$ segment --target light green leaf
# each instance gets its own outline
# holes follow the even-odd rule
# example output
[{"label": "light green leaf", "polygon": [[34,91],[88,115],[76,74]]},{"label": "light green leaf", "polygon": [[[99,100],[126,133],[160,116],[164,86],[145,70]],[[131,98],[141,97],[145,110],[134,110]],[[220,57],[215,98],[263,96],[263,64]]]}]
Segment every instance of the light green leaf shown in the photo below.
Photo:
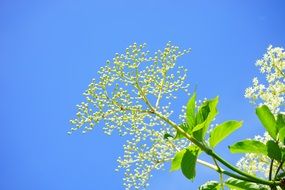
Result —
[{"label": "light green leaf", "polygon": [[277,132],[277,130],[275,118],[273,114],[271,112],[269,108],[265,105],[264,105],[257,108],[256,109],[256,113],[258,117],[262,124],[265,128],[271,137],[276,140]]},{"label": "light green leaf", "polygon": [[196,93],[195,91],[189,100],[186,107],[186,121],[188,125],[192,128],[195,126],[196,122],[196,115],[195,111],[196,107]]},{"label": "light green leaf", "polygon": [[192,132],[198,131],[199,130],[205,127],[205,121],[201,123],[196,125],[192,130]]},{"label": "light green leaf", "polygon": [[265,188],[261,187],[254,183],[248,182],[247,182],[240,180],[232,178],[230,178],[225,182],[226,186],[227,186],[231,189],[240,190],[267,190],[267,188]]},{"label": "light green leaf", "polygon": [[183,175],[187,178],[191,180],[195,178],[196,174],[196,163],[199,152],[199,150],[196,146],[192,146],[188,148],[187,147],[186,151],[183,156],[181,164],[181,168]]},{"label": "light green leaf", "polygon": [[180,169],[181,167],[181,163],[183,156],[186,151],[186,149],[184,149],[180,151],[176,153],[176,154],[173,159],[171,164],[171,168],[170,171],[175,171]]},{"label": "light green leaf", "polygon": [[209,181],[199,187],[199,190],[220,190],[220,183],[216,181]]},{"label": "light green leaf", "polygon": [[229,148],[232,153],[258,153],[262,154],[267,155],[267,148],[265,144],[259,141],[255,140],[242,140],[244,141],[240,141],[230,146],[229,147]]},{"label": "light green leaf", "polygon": [[274,142],[276,141],[270,140],[269,141],[268,140],[266,144],[267,148],[267,155],[272,159],[279,161],[281,161],[282,155],[280,147],[279,148],[278,143]]},{"label": "light green leaf", "polygon": [[242,126],[243,121],[227,121],[217,126],[211,131],[209,141],[211,147],[214,147],[219,143],[233,132]]},{"label": "light green leaf", "polygon": [[278,138],[280,142],[283,142],[281,143],[285,144],[285,127],[284,127],[280,129],[279,132],[278,136],[280,136]]},{"label": "light green leaf", "polygon": [[204,140],[206,133],[210,124],[216,116],[218,114],[217,107],[216,109],[218,102],[218,97],[215,98],[204,102],[200,107],[198,111],[197,118],[197,125],[193,128],[192,133],[193,131],[193,135],[197,140],[202,141]]}]

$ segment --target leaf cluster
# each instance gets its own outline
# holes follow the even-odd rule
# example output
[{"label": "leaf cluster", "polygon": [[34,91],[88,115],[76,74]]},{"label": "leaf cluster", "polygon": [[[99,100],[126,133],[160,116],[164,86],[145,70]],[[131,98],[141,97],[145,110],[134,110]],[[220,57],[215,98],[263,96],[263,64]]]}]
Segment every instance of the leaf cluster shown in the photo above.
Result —
[{"label": "leaf cluster", "polygon": [[[255,140],[246,139],[235,143],[229,147],[230,153],[252,153],[265,155],[272,161],[272,165],[277,164],[278,168],[275,172],[275,176],[273,176],[273,168],[270,169],[268,182],[264,180],[238,170],[233,166],[232,166],[214,153],[214,148],[232,133],[241,127],[243,123],[242,121],[230,120],[222,123],[216,126],[209,132],[209,136],[206,135],[209,128],[218,113],[217,107],[218,103],[218,97],[205,101],[199,106],[197,106],[196,99],[196,93],[193,93],[186,106],[186,122],[179,125],[179,129],[173,139],[175,140],[183,138],[187,138],[193,142],[190,146],[176,153],[172,161],[171,167],[171,171],[181,170],[183,174],[187,179],[194,180],[196,173],[196,163],[201,152],[204,152],[213,158],[215,164],[213,168],[222,176],[225,174],[230,177],[225,181],[221,180],[220,182],[214,181],[210,181],[200,187],[201,190],[212,189],[223,189],[225,185],[230,189],[247,189],[251,190],[258,189],[262,189],[262,185],[269,185],[272,190],[279,186],[283,188],[281,184],[276,185],[275,182],[282,179],[285,173],[280,173],[281,170],[285,161],[285,115],[279,114],[275,117],[268,107],[265,105],[256,108],[256,114],[267,132],[269,133],[272,138],[265,143]],[[217,160],[224,165],[236,173],[231,173],[224,170],[218,164]],[[168,138],[172,136],[165,133],[165,138]]]}]

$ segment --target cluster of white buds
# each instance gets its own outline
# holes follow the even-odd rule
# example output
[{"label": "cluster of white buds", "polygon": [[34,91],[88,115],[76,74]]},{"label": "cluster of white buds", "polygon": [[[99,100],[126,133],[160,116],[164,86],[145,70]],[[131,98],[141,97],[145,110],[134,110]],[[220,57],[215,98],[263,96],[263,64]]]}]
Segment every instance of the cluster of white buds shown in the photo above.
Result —
[{"label": "cluster of white buds", "polygon": [[183,67],[175,67],[177,58],[191,51],[187,50],[180,51],[178,47],[167,43],[165,48],[150,55],[149,51],[145,51],[145,44],[139,46],[135,43],[127,48],[124,54],[116,54],[112,61],[107,61],[106,66],[102,67],[99,72],[100,78],[98,81],[94,79],[84,94],[86,101],[77,106],[78,108],[77,118],[70,121],[75,127],[68,132],[70,134],[74,131],[80,129],[84,133],[91,130],[99,123],[105,124],[103,129],[105,133],[110,135],[114,130],[118,131],[120,135],[131,137],[124,146],[124,153],[123,157],[118,159],[119,164],[118,169],[123,168],[125,172],[124,183],[125,189],[143,189],[148,185],[148,181],[152,171],[163,167],[164,163],[170,160],[176,151],[188,146],[189,142],[183,139],[174,141],[169,138],[165,140],[164,133],[175,135],[175,130],[155,115],[154,111],[168,117],[172,114],[170,100],[176,98],[176,94],[182,91],[188,94],[188,89],[189,85],[185,84],[186,74],[187,70]]},{"label": "cluster of white buds", "polygon": [[[267,105],[274,114],[284,110],[285,96],[285,76],[284,72],[285,68],[285,53],[284,49],[278,47],[276,48],[269,46],[266,53],[264,54],[263,58],[257,61],[256,64],[260,69],[260,72],[265,75],[265,83],[260,83],[257,77],[254,78],[252,87],[247,88],[245,92],[245,97],[250,99],[250,101],[256,105]],[[270,159],[264,156],[256,154],[247,154],[242,158],[241,158],[237,164],[238,167],[250,173],[257,175],[262,175],[267,178],[270,166]],[[271,139],[271,138],[266,132],[263,137],[258,136],[254,139],[265,142]],[[275,171],[278,166],[273,165],[273,171]]]},{"label": "cluster of white buds", "polygon": [[285,53],[284,49],[278,47],[273,49],[272,46],[269,46],[266,53],[263,58],[257,61],[256,64],[260,69],[260,72],[265,75],[266,79],[266,83],[260,83],[260,81],[256,76],[253,80],[253,84],[252,87],[247,88],[245,93],[245,97],[250,99],[252,103],[261,104],[266,104],[270,108],[273,113],[276,113],[284,109],[285,87],[285,72],[284,74],[285,66]]}]

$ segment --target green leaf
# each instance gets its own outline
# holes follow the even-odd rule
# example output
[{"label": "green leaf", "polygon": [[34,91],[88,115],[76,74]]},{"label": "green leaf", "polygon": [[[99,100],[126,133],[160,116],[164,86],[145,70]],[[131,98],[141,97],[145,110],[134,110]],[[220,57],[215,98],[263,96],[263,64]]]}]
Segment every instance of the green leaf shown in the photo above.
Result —
[{"label": "green leaf", "polygon": [[285,172],[282,172],[278,174],[276,179],[281,179],[285,177]]},{"label": "green leaf", "polygon": [[256,109],[256,113],[259,118],[259,119],[271,137],[276,140],[277,132],[277,130],[275,118],[273,114],[271,112],[269,108],[265,105],[264,105],[262,106],[261,106]]},{"label": "green leaf", "polygon": [[278,131],[283,128],[285,128],[285,115],[283,114],[278,114],[277,116],[276,127]]},{"label": "green leaf", "polygon": [[167,133],[165,134],[164,135],[164,139],[173,138],[173,136]]},{"label": "green leaf", "polygon": [[209,181],[199,187],[199,190],[220,190],[220,183],[216,181]]},{"label": "green leaf", "polygon": [[260,186],[254,183],[244,181],[232,178],[229,178],[225,183],[229,188],[237,190],[267,190],[267,188],[260,187]]},{"label": "green leaf", "polygon": [[180,151],[176,153],[176,154],[173,159],[171,164],[171,168],[170,171],[174,171],[179,170],[181,166],[181,162],[184,154],[186,151],[186,149],[184,149]]},{"label": "green leaf", "polygon": [[285,148],[283,147],[279,147],[281,152],[281,161],[285,161]]},{"label": "green leaf", "polygon": [[219,143],[233,132],[242,126],[243,121],[227,121],[217,126],[211,131],[209,141],[211,147],[214,147]]},{"label": "green leaf", "polygon": [[200,141],[203,141],[204,139],[209,126],[212,121],[216,116],[218,114],[217,107],[216,109],[218,102],[218,97],[215,98],[204,102],[200,107],[198,111],[197,118],[197,124],[192,130],[194,138],[195,138]]},{"label": "green leaf", "polygon": [[199,150],[196,146],[192,146],[188,148],[187,147],[186,151],[183,156],[181,163],[181,168],[183,175],[187,178],[191,180],[195,178],[196,174],[196,163],[199,152]]},{"label": "green leaf", "polygon": [[278,135],[279,137],[278,136],[279,141],[283,143],[284,145],[285,143],[285,126],[283,129],[282,127],[279,131]]},{"label": "green leaf", "polygon": [[206,100],[208,101],[204,101],[199,107],[197,115],[197,124],[203,123],[205,121],[209,114],[210,110],[209,105],[209,101],[211,100]]},{"label": "green leaf", "polygon": [[196,116],[195,112],[196,106],[196,93],[195,91],[189,100],[186,107],[186,121],[188,125],[192,128],[195,126],[196,122]]},{"label": "green leaf", "polygon": [[232,153],[258,153],[262,154],[267,155],[267,148],[265,144],[259,141],[255,140],[242,140],[244,141],[240,141],[230,146],[229,147],[229,148]]},{"label": "green leaf", "polygon": [[[189,132],[190,128],[189,130],[189,127],[187,123],[183,123],[178,126],[183,129],[185,132]],[[178,131],[177,130],[176,135],[174,138],[175,139],[179,139],[184,138],[184,135]]]},{"label": "green leaf", "polygon": [[266,144],[267,148],[267,155],[272,159],[279,161],[281,161],[282,155],[280,147],[279,148],[278,143],[274,142],[276,141],[270,140],[269,141],[268,140]]},{"label": "green leaf", "polygon": [[198,131],[203,128],[205,127],[205,121],[195,126],[192,130],[192,132]]}]

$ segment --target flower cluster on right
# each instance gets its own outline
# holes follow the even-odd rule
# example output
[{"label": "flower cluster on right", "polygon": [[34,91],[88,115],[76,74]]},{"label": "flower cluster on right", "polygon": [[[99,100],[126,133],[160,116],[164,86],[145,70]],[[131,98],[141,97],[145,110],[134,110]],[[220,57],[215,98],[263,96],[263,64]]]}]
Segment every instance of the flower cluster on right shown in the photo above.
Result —
[{"label": "flower cluster on right", "polygon": [[[264,54],[263,58],[257,61],[256,65],[259,69],[260,73],[266,76],[262,78],[254,77],[252,82],[252,86],[247,88],[245,91],[245,97],[251,100],[249,101],[256,105],[267,105],[270,109],[272,113],[276,114],[284,111],[285,99],[285,72],[284,74],[285,66],[285,52],[283,48],[269,46],[266,53]],[[259,154],[245,154],[245,156],[241,158],[237,164],[237,166],[243,170],[256,175],[263,175],[264,177],[268,177],[268,173],[270,166],[270,160],[269,158]],[[263,142],[265,142],[272,138],[266,133],[262,136],[257,135],[254,139]],[[273,166],[273,169],[276,170],[278,166]]]}]

